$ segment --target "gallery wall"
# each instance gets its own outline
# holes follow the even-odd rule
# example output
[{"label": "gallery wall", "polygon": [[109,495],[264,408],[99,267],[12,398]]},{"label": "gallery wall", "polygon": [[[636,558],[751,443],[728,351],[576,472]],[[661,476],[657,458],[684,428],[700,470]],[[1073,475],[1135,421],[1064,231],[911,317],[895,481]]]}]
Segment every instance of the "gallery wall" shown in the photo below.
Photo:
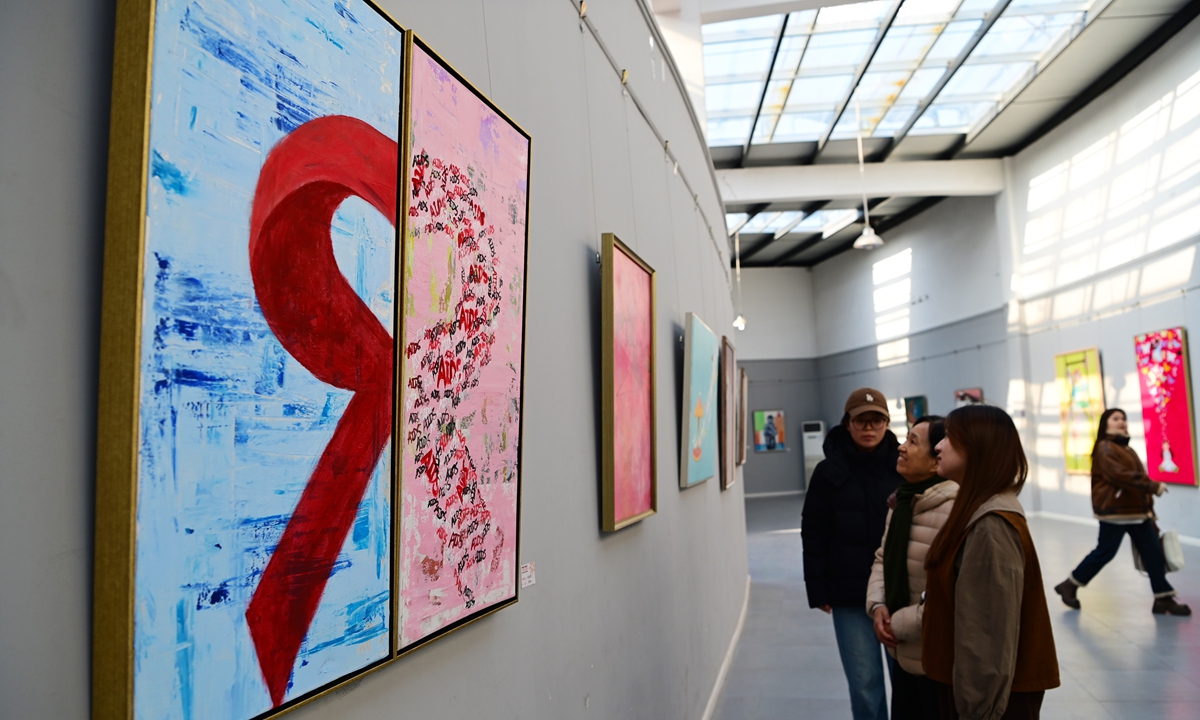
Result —
[{"label": "gallery wall", "polygon": [[[417,32],[533,135],[522,501],[521,562],[536,562],[536,584],[522,591],[519,602],[292,714],[298,718],[495,717],[576,718],[702,717],[743,607],[747,583],[743,482],[722,493],[715,479],[682,493],[677,488],[682,320],[694,310],[714,328],[728,328],[734,318],[722,214],[704,148],[659,43],[652,44],[647,8],[634,0],[593,4],[587,13],[612,62],[568,0],[427,3],[393,0],[381,3],[401,23]],[[0,125],[7,139],[0,149],[0,472],[0,718],[85,718],[89,716],[93,505],[99,303],[114,2],[57,1],[13,6],[0,29]],[[605,231],[615,232],[658,271],[658,515],[612,535],[599,532],[599,271],[595,257]],[[679,165],[670,162],[653,130],[669,143]]]},{"label": "gallery wall", "polygon": [[[745,329],[734,333],[739,360],[771,360],[816,357],[817,353],[813,306],[813,274],[808,268],[742,268],[741,273],[741,314],[748,320]],[[738,297],[735,289],[735,311]]]}]

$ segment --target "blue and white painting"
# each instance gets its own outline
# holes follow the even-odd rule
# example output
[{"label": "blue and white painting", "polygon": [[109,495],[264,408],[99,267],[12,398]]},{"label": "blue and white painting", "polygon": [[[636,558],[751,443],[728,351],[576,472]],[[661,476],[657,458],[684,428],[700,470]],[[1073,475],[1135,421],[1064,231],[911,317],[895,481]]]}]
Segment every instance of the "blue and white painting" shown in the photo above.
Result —
[{"label": "blue and white painting", "polygon": [[[269,327],[256,296],[248,251],[251,211],[259,175],[271,149],[306,122],[333,115],[357,119],[394,142],[399,137],[403,33],[362,0],[158,1],[156,9],[153,60],[142,318],[136,548],[134,707],[136,719],[250,719],[388,658],[391,651],[392,442],[388,441],[371,474],[279,698],[271,697],[246,619],[247,607],[315,468],[355,393],[323,382],[292,356]],[[395,337],[396,233],[391,219],[353,195],[336,208],[329,232],[338,269],[389,335]]]},{"label": "blue and white painting", "polygon": [[687,313],[685,332],[683,429],[680,483],[684,489],[710,479],[716,474],[718,466],[718,393],[720,339],[708,326],[693,313]]}]

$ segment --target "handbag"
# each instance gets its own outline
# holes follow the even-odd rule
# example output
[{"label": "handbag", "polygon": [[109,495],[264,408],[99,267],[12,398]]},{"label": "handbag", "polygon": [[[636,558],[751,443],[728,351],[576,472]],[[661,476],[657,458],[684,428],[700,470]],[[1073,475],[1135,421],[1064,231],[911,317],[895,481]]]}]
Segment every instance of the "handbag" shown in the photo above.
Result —
[{"label": "handbag", "polygon": [[[1179,571],[1186,565],[1179,536],[1176,530],[1169,530],[1160,534],[1160,543],[1163,553],[1166,572],[1170,573]],[[1137,548],[1131,544],[1131,548],[1133,552],[1134,566],[1139,572],[1147,573]]]}]

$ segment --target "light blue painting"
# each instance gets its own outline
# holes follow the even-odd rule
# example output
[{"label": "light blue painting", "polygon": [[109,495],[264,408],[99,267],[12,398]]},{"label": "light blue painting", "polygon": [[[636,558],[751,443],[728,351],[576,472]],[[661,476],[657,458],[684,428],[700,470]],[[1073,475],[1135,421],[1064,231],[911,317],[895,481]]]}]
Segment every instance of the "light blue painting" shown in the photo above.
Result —
[{"label": "light blue painting", "polygon": [[[154,36],[141,340],[139,459],[137,482],[134,702],[136,719],[254,718],[387,659],[391,652],[392,415],[390,385],[355,390],[318,367],[264,310],[264,277],[289,279],[317,261],[334,262],[352,303],[360,302],[376,347],[395,336],[396,232],[391,219],[353,190],[328,209],[318,253],[279,241],[286,229],[273,214],[262,222],[264,237],[274,231],[279,272],[261,257],[251,263],[251,219],[265,165],[281,142],[332,116],[393,148],[399,136],[403,33],[362,0],[209,0],[157,2]],[[312,551],[315,535],[337,524],[333,517],[344,518],[344,540],[330,546],[328,567],[306,595],[288,578],[275,578],[268,596],[273,602],[257,629],[247,618],[251,602],[289,527],[292,563]],[[357,491],[333,499],[310,491],[311,513],[295,518],[302,494],[322,472],[334,488],[352,470],[360,474]],[[356,471],[337,457],[360,430],[346,423],[356,406],[376,432]],[[321,304],[328,289],[285,285],[269,289],[277,305]],[[309,144],[329,138],[309,132]]]},{"label": "light blue painting", "polygon": [[686,315],[684,371],[684,402],[682,426],[685,430],[682,445],[680,483],[683,488],[691,487],[713,477],[717,473],[719,444],[717,439],[718,399],[718,367],[720,348],[720,338],[692,312]]}]

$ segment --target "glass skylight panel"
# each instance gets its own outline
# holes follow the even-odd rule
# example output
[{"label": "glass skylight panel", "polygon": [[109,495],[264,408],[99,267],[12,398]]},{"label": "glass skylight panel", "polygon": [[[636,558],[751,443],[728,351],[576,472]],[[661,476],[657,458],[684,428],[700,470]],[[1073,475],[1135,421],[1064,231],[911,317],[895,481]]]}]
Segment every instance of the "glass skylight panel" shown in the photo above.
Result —
[{"label": "glass skylight panel", "polygon": [[707,142],[710,147],[716,147],[734,145],[742,145],[750,134],[753,116],[725,118],[714,118],[710,116],[707,122]]},{"label": "glass skylight panel", "polygon": [[894,136],[908,121],[917,108],[916,104],[894,104],[887,112],[883,119],[878,122],[874,129],[874,136]]},{"label": "glass skylight panel", "polygon": [[722,22],[710,23],[702,25],[702,39],[705,44],[761,37],[773,37],[777,32],[782,15],[769,15]]},{"label": "glass skylight panel", "polygon": [[786,211],[780,213],[760,231],[766,233],[776,233],[788,226],[794,223],[804,215],[799,211]]},{"label": "glass skylight panel", "polygon": [[740,231],[743,235],[748,234],[761,233],[765,232],[765,228],[779,216],[783,214],[782,212],[774,212],[768,211],[760,213],[752,218],[744,225]]},{"label": "glass skylight panel", "polygon": [[762,85],[761,81],[760,82],[734,83],[711,85],[706,88],[705,98],[707,111],[711,115],[725,116],[747,114],[753,114],[757,108]]},{"label": "glass skylight panel", "polygon": [[891,4],[886,0],[874,0],[876,1],[820,8],[814,31],[819,32],[852,28],[860,28],[877,27]]},{"label": "glass skylight panel", "polygon": [[857,67],[865,57],[876,37],[877,29],[816,33],[810,40],[806,54],[801,64],[800,73],[828,68],[843,67],[853,69]]},{"label": "glass skylight panel", "polygon": [[780,116],[774,131],[773,142],[787,142],[816,141],[833,120],[834,111],[832,108],[826,111],[806,112],[786,112]]},{"label": "glass skylight panel", "polygon": [[971,60],[1001,56],[1026,55],[1036,59],[1063,40],[1068,40],[1083,25],[1084,13],[1061,13],[1052,15],[1038,15],[1002,16],[987,33],[972,54]]},{"label": "glass skylight panel", "polygon": [[896,22],[924,21],[938,19],[949,19],[955,12],[960,4],[960,0],[905,0],[897,13]]},{"label": "glass skylight panel", "polygon": [[931,134],[966,133],[995,106],[995,102],[987,101],[983,102],[940,102],[932,104],[915,124],[910,133],[914,135]]},{"label": "glass skylight panel", "polygon": [[774,46],[773,38],[711,44],[704,45],[704,59],[706,82],[710,83],[724,80],[751,77],[762,78],[766,73],[766,67],[770,61]]},{"label": "glass skylight panel", "polygon": [[827,109],[832,112],[839,100],[847,93],[854,78],[851,74],[801,77],[794,84],[786,106],[788,112],[822,109]]},{"label": "glass skylight panel", "polygon": [[844,222],[849,218],[857,219],[859,213],[858,209],[845,209],[841,210],[820,210],[812,213],[806,217],[794,228],[792,232],[821,232],[828,227],[833,227]]},{"label": "glass skylight panel", "polygon": [[727,232],[732,234],[736,230],[738,230],[740,225],[750,216],[746,213],[726,213],[725,217],[727,226]]},{"label": "glass skylight panel", "polygon": [[943,62],[947,63],[953,61],[963,49],[982,23],[982,20],[965,20],[950,23],[945,27],[926,58],[926,62]]},{"label": "glass skylight panel", "polygon": [[943,26],[935,24],[925,24],[921,25],[893,25],[885,36],[872,60],[871,69],[883,69],[883,66],[897,65],[904,68],[912,68],[921,62],[938,38]]}]

